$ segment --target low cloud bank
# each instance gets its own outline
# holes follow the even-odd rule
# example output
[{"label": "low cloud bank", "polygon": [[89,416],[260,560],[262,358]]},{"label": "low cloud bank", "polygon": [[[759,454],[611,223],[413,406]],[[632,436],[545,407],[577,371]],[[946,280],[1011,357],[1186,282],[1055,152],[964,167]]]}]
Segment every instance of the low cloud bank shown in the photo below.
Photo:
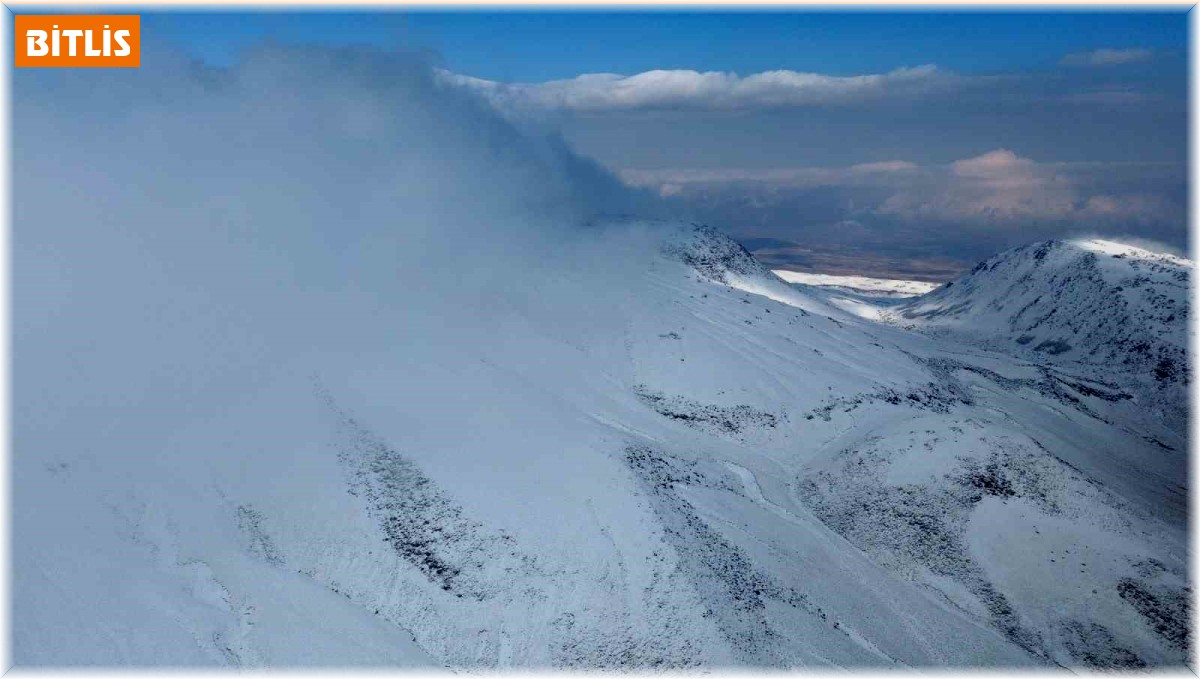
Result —
[{"label": "low cloud bank", "polygon": [[656,191],[678,209],[748,237],[770,237],[792,241],[811,251],[848,250],[895,258],[933,258],[958,261],[962,267],[1004,248],[1048,238],[1094,234],[1126,237],[1130,232],[1179,250],[1186,249],[1186,177],[1182,168],[1172,163],[1063,163],[1038,161],[1002,148],[941,165],[921,165],[899,159],[844,167],[696,170],[681,169],[627,170],[620,174],[631,185]]},{"label": "low cloud bank", "polygon": [[465,318],[496,305],[496,297],[603,213],[639,211],[643,198],[596,165],[570,152],[561,141],[520,131],[471,93],[443,84],[421,58],[347,50],[263,48],[230,70],[202,68],[167,54],[143,54],[143,68],[126,71],[23,71],[14,75],[13,232],[14,423],[16,457],[27,461],[46,451],[107,450],[120,462],[159,451],[181,423],[227,407],[278,370],[318,370],[341,357],[399,350],[418,331],[452,337]]},{"label": "low cloud bank", "polygon": [[769,71],[742,76],[732,72],[699,72],[692,70],[654,70],[628,76],[602,73],[580,75],[574,78],[536,83],[506,83],[487,80],[442,71],[438,75],[443,81],[477,91],[502,110],[521,112],[540,110],[585,113],[649,110],[703,110],[721,111],[835,105],[909,97],[950,88],[962,79],[931,64],[916,67],[899,68],[886,73],[840,76],[782,70]]}]

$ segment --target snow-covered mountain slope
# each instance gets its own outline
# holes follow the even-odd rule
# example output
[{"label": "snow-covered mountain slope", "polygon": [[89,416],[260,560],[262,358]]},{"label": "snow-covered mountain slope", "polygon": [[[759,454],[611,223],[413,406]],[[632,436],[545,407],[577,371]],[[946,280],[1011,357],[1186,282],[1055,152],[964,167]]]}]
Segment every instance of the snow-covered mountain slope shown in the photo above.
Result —
[{"label": "snow-covered mountain slope", "polygon": [[15,518],[15,651],[18,664],[129,663],[273,665],[429,663],[451,667],[810,667],[1021,665],[1124,667],[1181,663],[1186,653],[1186,541],[1182,466],[1139,462],[1157,449],[1089,412],[1096,396],[999,355],[967,351],[840,313],[780,282],[711,229],[628,222],[578,236],[592,244],[537,269],[538,293],[497,280],[489,304],[453,310],[442,297],[410,298],[406,312],[423,323],[400,330],[386,347],[342,361],[278,366],[233,407],[218,407],[175,431],[148,457],[108,458],[104,447],[29,451],[17,458]]},{"label": "snow-covered mountain slope", "polygon": [[773,274],[809,296],[822,300],[829,306],[857,317],[880,322],[892,316],[885,311],[890,307],[904,304],[912,298],[935,289],[937,285],[927,282],[871,278],[867,277],[801,273],[776,269]]},{"label": "snow-covered mountain slope", "polygon": [[1179,435],[1186,434],[1188,292],[1192,266],[1191,260],[1113,242],[1093,239],[1044,242],[1009,250],[979,264],[971,272],[933,292],[888,311],[883,315],[896,324],[946,335],[1027,356],[1034,360],[1087,372],[1123,385],[1141,398],[1129,404],[1139,412],[1153,414]]},{"label": "snow-covered mountain slope", "polygon": [[205,78],[157,58],[136,73],[14,73],[12,525],[13,659],[17,665],[390,666],[449,668],[596,668],[1133,667],[1183,665],[1189,650],[1186,450],[1162,426],[1131,417],[1125,384],[961,341],[868,321],[810,289],[784,283],[716,230],[683,223],[600,219],[598,213],[641,214],[635,197],[552,140],[528,138],[473,99],[438,84],[425,65],[352,51],[270,48]]},{"label": "snow-covered mountain slope", "polygon": [[835,289],[839,291],[886,298],[918,296],[930,292],[940,286],[935,283],[921,281],[877,278],[862,276],[837,275],[801,272],[786,270],[772,270],[778,277],[789,283]]},{"label": "snow-covered mountain slope", "polygon": [[926,327],[938,327],[1011,341],[1040,353],[1065,359],[1122,367],[1165,379],[1185,376],[1188,287],[1192,261],[1106,240],[1047,241],[1009,250],[979,264],[970,273],[899,309],[900,316]]}]

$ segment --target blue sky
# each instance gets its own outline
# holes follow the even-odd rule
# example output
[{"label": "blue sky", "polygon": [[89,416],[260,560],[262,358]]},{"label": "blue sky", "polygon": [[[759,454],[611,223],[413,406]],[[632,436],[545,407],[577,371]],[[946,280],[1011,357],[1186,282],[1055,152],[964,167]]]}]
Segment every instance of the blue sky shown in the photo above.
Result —
[{"label": "blue sky", "polygon": [[213,65],[232,65],[242,49],[265,38],[296,44],[365,45],[387,48],[404,45],[436,50],[450,70],[492,80],[533,81],[566,78],[585,72],[635,73],[658,68],[751,72],[780,69],[847,75],[885,71],[900,66],[933,63],[961,73],[990,73],[1053,68],[1064,54],[1109,47],[1143,47],[1183,56],[1187,38],[1186,13],[1176,10],[1132,14],[1098,10],[1084,13],[908,12],[901,13],[760,11],[751,13],[708,12],[684,14],[668,11],[634,13],[577,11],[550,13],[513,10],[506,12],[467,11],[452,13],[383,11],[370,13],[158,13],[143,16],[147,39],[164,39]]}]

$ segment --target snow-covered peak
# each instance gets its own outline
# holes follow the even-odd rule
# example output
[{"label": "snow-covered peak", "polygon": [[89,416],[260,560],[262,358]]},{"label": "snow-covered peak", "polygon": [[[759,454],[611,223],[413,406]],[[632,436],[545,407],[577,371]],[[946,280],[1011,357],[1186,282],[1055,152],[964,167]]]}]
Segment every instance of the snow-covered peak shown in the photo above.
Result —
[{"label": "snow-covered peak", "polygon": [[698,277],[809,312],[814,312],[829,316],[844,316],[847,312],[798,290],[760,262],[742,245],[722,232],[707,225],[690,224],[667,227],[667,233],[662,250],[664,254],[689,266]]},{"label": "snow-covered peak", "polygon": [[954,329],[981,334],[998,334],[1042,353],[1083,361],[1141,364],[1148,350],[1119,340],[1130,334],[1149,335],[1151,344],[1183,349],[1186,345],[1187,297],[1192,261],[1110,241],[1096,240],[1055,241],[1051,240],[1005,251],[977,265],[971,272],[900,308],[898,317],[926,328]]},{"label": "snow-covered peak", "polygon": [[1141,247],[1110,240],[1094,239],[1074,239],[1066,241],[1067,245],[1104,255],[1108,255],[1119,258],[1127,257],[1145,260],[1166,262],[1174,265],[1191,267],[1193,263],[1190,259],[1163,252],[1157,252]]},{"label": "snow-covered peak", "polygon": [[887,312],[888,319],[902,326],[955,337],[992,348],[1026,354],[1037,361],[1082,366],[1108,374],[1123,373],[1163,400],[1161,409],[1142,406],[1143,412],[1155,412],[1181,432],[1186,427],[1183,394],[1188,379],[1187,354],[1188,295],[1192,264],[1188,259],[1106,240],[1088,239],[1064,241],[1052,240],[1008,250],[980,263],[972,271],[932,292]]},{"label": "snow-covered peak", "polygon": [[689,227],[680,227],[676,236],[664,245],[664,250],[667,254],[676,256],[682,261],[692,267],[701,275],[712,280],[727,283],[731,274],[745,276],[771,276],[769,270],[763,265],[743,246],[716,229],[706,225],[693,224]]}]

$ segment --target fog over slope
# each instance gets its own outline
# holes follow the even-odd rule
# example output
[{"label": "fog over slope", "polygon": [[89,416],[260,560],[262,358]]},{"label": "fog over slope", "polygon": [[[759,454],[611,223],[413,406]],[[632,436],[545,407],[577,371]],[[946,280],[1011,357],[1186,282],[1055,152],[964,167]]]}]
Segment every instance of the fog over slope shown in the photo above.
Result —
[{"label": "fog over slope", "polygon": [[[153,582],[132,546],[117,541],[121,530],[142,531],[141,493],[172,492],[171,479],[190,478],[205,488],[215,470],[263,490],[289,482],[298,490],[327,478],[295,462],[286,444],[267,430],[295,431],[296,402],[269,406],[255,445],[245,440],[233,448],[203,447],[183,433],[245,410],[280,380],[300,380],[302,392],[289,398],[312,400],[312,379],[389,369],[371,356],[420,361],[422,349],[478,340],[526,303],[534,267],[573,247],[572,233],[604,206],[619,211],[629,195],[619,184],[552,141],[524,137],[471,98],[435,85],[426,66],[415,59],[345,52],[262,49],[233,71],[200,71],[159,54],[136,72],[22,72],[15,82],[14,348],[15,352],[14,464],[17,616],[17,659],[51,662],[202,662],[214,659],[148,633],[173,628],[155,617],[156,605],[130,609],[138,595],[116,592],[111,601],[68,606],[44,627],[33,626],[34,616],[47,615],[46,592],[76,562],[101,583]],[[45,647],[55,637],[119,611],[130,611],[126,635],[102,652],[82,640],[65,647]],[[97,495],[37,483],[49,469],[75,469]],[[451,388],[437,385],[430,394],[410,376],[384,389],[402,399],[429,400]],[[391,640],[382,656],[312,653],[311,662],[392,661]],[[44,542],[57,577],[44,581],[45,561],[29,561]],[[106,587],[73,581],[65,590],[105,591]],[[167,548],[126,534],[158,555]],[[301,490],[293,496],[306,507],[316,500]],[[193,504],[216,511],[208,495]],[[199,538],[191,524],[180,530]]]},{"label": "fog over slope", "polygon": [[420,60],[355,52],[262,48],[233,70],[209,71],[159,58],[128,74],[17,73],[14,85],[14,424],[13,457],[14,661],[19,664],[641,668],[1180,665],[1188,653],[1185,449],[1155,446],[1140,421],[1107,416],[1115,386],[1083,381],[999,352],[867,321],[774,276],[718,230],[654,218],[659,208],[554,141],[512,127],[471,94],[438,82]]}]

